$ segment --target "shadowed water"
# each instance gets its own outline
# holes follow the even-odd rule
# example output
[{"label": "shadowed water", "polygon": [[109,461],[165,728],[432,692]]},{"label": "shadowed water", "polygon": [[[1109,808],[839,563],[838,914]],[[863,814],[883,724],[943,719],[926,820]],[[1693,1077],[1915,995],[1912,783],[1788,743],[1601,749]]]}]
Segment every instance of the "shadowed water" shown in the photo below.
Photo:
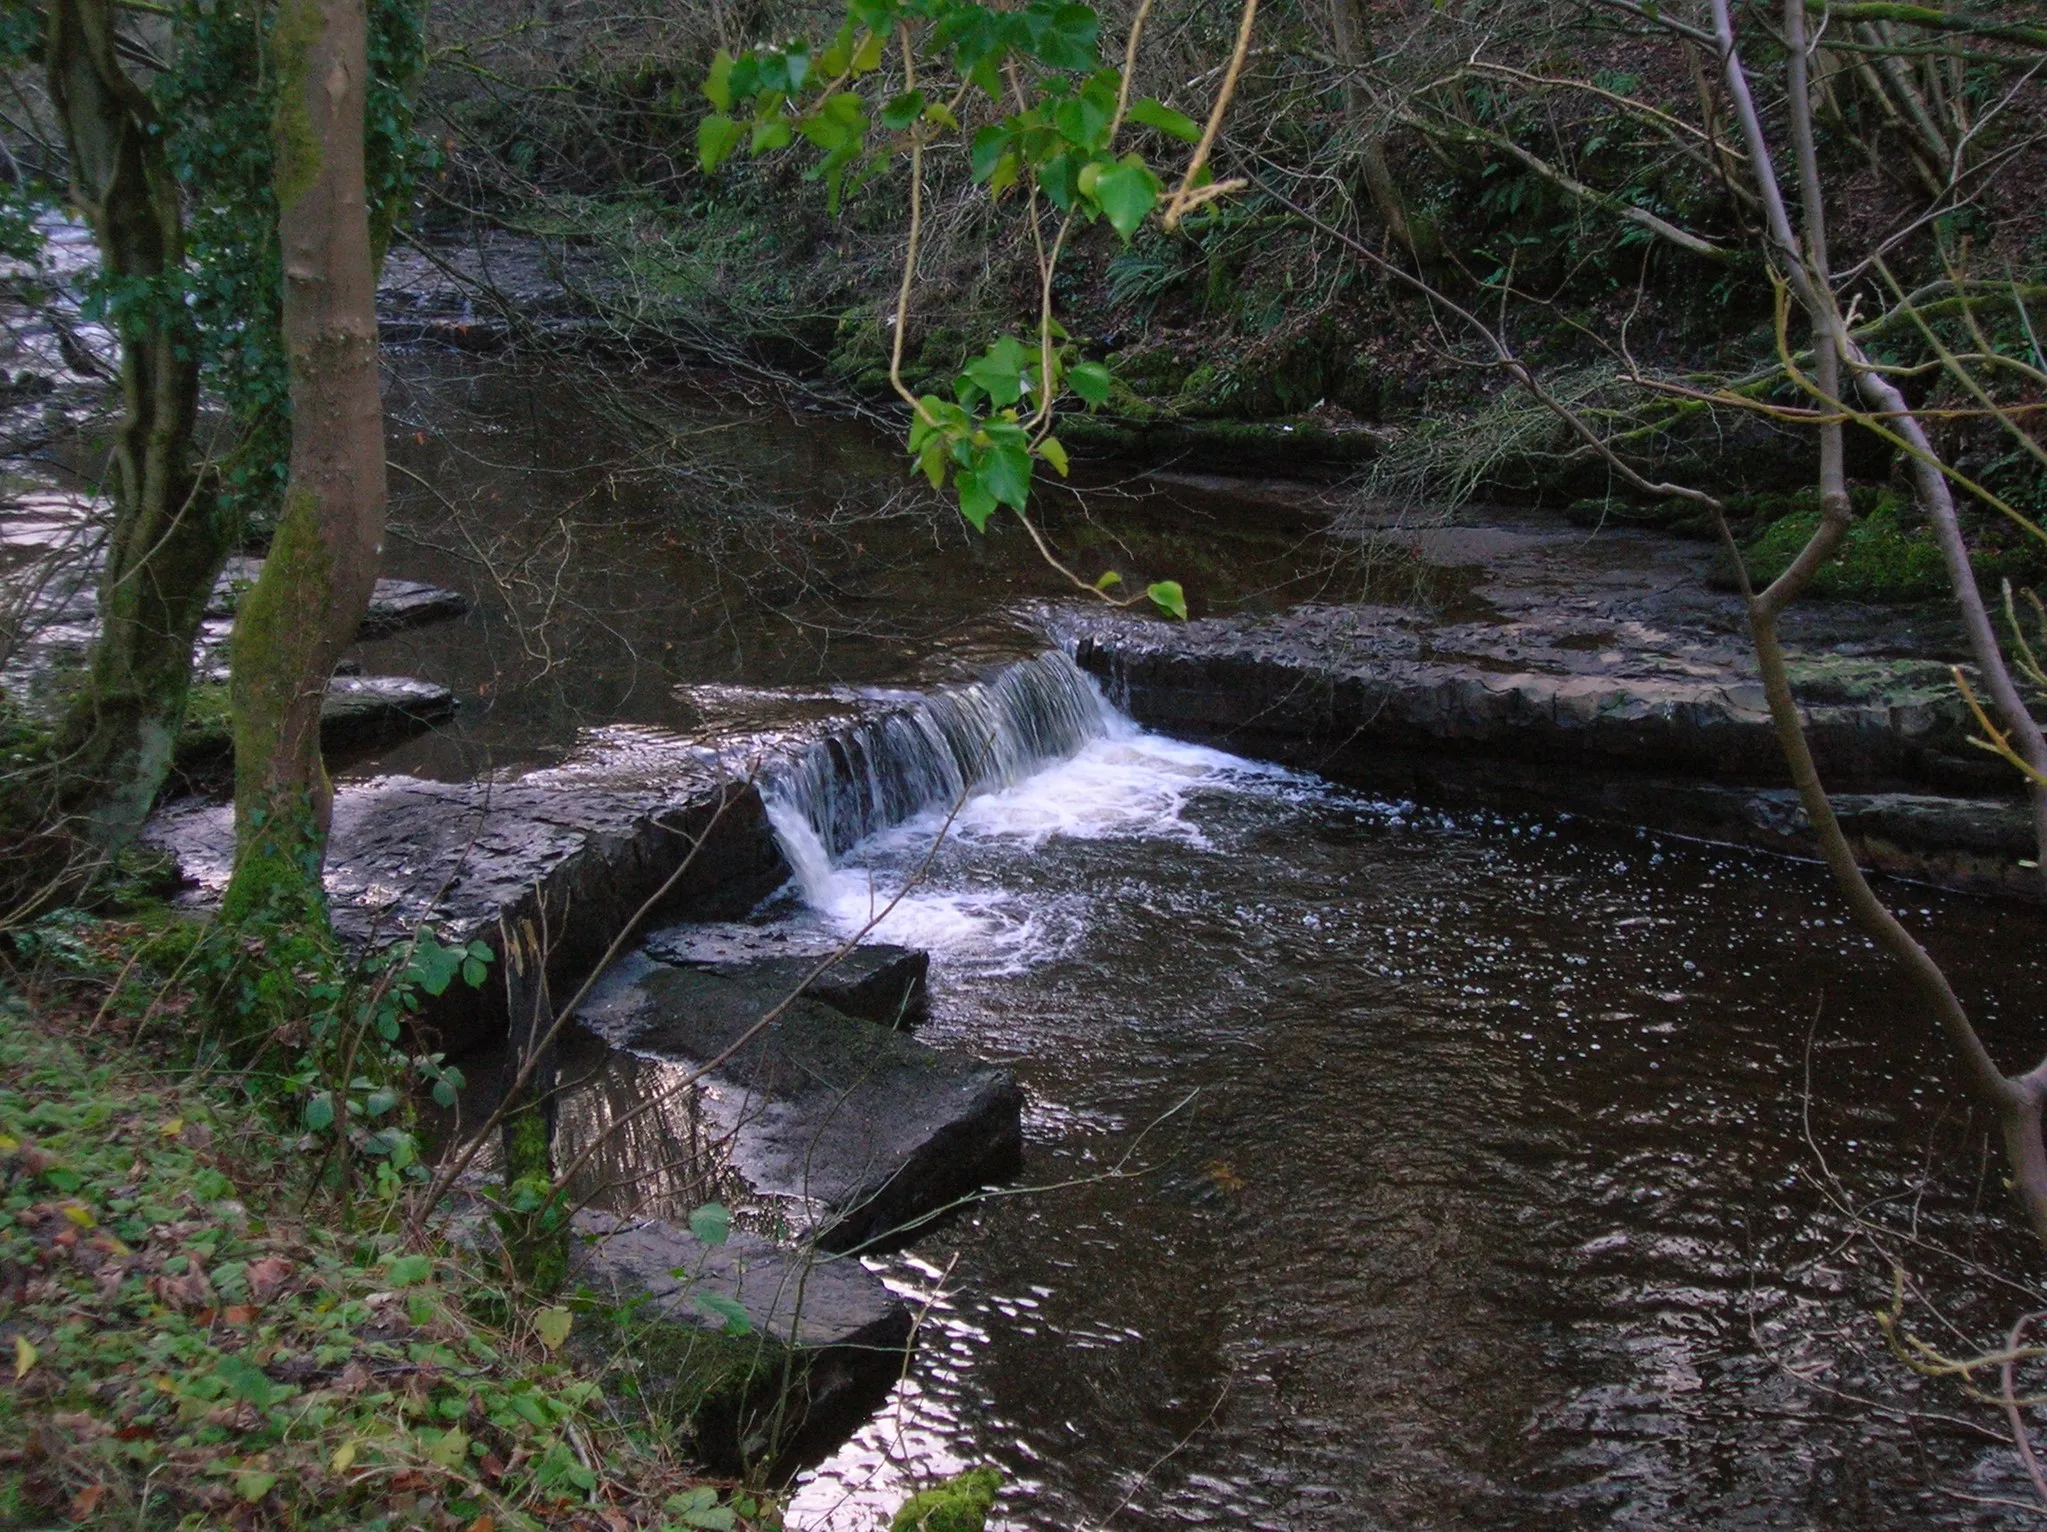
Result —
[{"label": "shadowed water", "polygon": [[[1888,1230],[1948,1318],[1986,1345],[2034,1301],[1910,1245],[1909,1230],[2017,1276],[2030,1270],[1946,1060],[1887,968],[1848,930],[1815,869],[1565,824],[1427,813],[1122,727],[1029,779],[967,800],[931,872],[877,934],[934,945],[935,1014],[925,1038],[1009,1063],[1030,1091],[1031,1182],[1060,1189],[997,1199],[880,1269],[929,1309],[922,1348],[890,1407],[799,1488],[792,1526],[865,1529],[912,1484],[984,1460],[1008,1474],[1002,1524],[1013,1528],[1830,1527],[1996,1524],[2009,1513],[1968,1500],[2022,1493],[1995,1418],[1890,1359],[1870,1316],[1889,1291],[1889,1266],[1850,1231],[1843,1198]],[[1914,920],[1961,967],[1993,1028],[2038,993],[2037,924],[1969,902],[1919,900]],[[847,929],[899,888],[938,828],[933,813],[862,843],[784,919]],[[1945,1344],[1965,1344],[1920,1308],[1913,1320]]]}]

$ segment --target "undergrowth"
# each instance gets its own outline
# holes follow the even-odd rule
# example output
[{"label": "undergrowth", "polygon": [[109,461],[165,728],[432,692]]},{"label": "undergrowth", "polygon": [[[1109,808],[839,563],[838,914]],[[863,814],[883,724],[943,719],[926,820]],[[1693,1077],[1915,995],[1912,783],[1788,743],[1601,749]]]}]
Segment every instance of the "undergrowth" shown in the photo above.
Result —
[{"label": "undergrowth", "polygon": [[[176,1048],[128,1035],[136,997],[147,992],[158,1024],[181,1016],[132,964],[91,986],[52,983],[40,971],[0,977],[0,1526],[538,1529],[723,1528],[776,1525],[772,1508],[692,1472],[658,1436],[618,1416],[598,1390],[596,1361],[567,1346],[571,1310],[533,1304],[482,1256],[438,1241],[410,1245],[401,1234],[397,1197],[360,1183],[344,1205],[315,1172],[314,1140],[286,1129],[228,1073],[194,1070]],[[74,968],[150,936],[147,929],[73,928]]]}]

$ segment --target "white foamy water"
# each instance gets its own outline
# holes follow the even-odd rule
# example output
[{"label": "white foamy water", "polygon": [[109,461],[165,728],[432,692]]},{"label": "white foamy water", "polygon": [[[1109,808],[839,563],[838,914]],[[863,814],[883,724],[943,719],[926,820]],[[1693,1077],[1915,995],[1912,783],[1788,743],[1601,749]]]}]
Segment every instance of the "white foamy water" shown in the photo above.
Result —
[{"label": "white foamy water", "polygon": [[[948,801],[928,802],[900,823],[875,829],[835,859],[816,830],[817,815],[786,784],[768,794],[770,817],[808,909],[839,937],[856,935],[926,948],[953,964],[988,972],[1018,971],[1069,952],[1084,929],[1086,898],[1076,893],[1028,893],[1004,887],[992,862],[1034,851],[1052,839],[1170,841],[1205,849],[1207,839],[1185,812],[1194,795],[1219,791],[1267,791],[1302,781],[1295,774],[1219,751],[1146,733],[1102,701],[1090,682],[1078,677],[1097,710],[1095,731],[1069,754],[1010,780],[986,783]],[[972,876],[995,871],[994,887]]]}]

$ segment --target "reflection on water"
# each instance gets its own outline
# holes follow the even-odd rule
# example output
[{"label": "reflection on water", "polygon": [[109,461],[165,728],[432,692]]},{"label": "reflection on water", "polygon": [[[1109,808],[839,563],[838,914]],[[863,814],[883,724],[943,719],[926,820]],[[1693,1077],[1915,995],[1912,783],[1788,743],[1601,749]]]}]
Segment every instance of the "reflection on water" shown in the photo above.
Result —
[{"label": "reflection on water", "polygon": [[[350,768],[454,779],[557,762],[592,728],[622,724],[694,733],[728,713],[732,688],[844,686],[932,686],[1043,647],[1030,611],[1038,602],[1077,599],[1008,518],[977,534],[914,474],[897,441],[869,426],[808,416],[743,394],[729,377],[611,378],[569,362],[540,365],[427,350],[386,356],[393,502],[383,573],[457,588],[476,603],[467,617],[361,646],[355,655],[369,672],[419,674],[453,687],[464,704],[454,725]],[[1312,490],[1253,508],[1197,490],[1078,467],[1071,486],[1047,487],[1040,516],[1070,564],[1090,581],[1113,567],[1132,591],[1153,577],[1181,578],[1197,611],[1263,608],[1353,593],[1381,567],[1316,536]]]},{"label": "reflection on water", "polygon": [[[1424,812],[1132,733],[1005,791],[972,799],[913,903],[976,917],[916,927],[937,944],[930,1039],[1008,1063],[1031,1090],[1032,1181],[1064,1189],[1002,1199],[881,1268],[905,1295],[930,1306],[922,1349],[888,1409],[799,1487],[792,1526],[867,1529],[913,1485],[979,1460],[1004,1468],[1008,1528],[1227,1528],[2002,1526],[1994,1499],[2021,1491],[1994,1423],[1889,1358],[1869,1314],[1889,1294],[1889,1266],[1849,1228],[1843,1198],[1884,1229],[1949,1319],[1985,1343],[2035,1300],[1929,1252],[1941,1245],[2007,1273],[2034,1273],[2038,1261],[2012,1231],[1946,1057],[1811,869],[1562,824]],[[2026,1014],[2040,977],[2033,917],[1929,897],[1912,918],[1969,979],[1993,1031]],[[866,842],[838,872],[891,894],[923,859],[936,826],[929,818]],[[786,919],[842,925],[830,899]]]}]

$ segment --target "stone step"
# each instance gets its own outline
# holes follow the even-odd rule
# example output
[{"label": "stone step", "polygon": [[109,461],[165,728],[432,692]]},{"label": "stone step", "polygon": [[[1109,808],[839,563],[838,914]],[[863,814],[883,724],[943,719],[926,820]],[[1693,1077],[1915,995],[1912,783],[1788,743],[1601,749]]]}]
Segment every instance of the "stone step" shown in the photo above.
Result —
[{"label": "stone step", "polygon": [[669,966],[637,953],[599,985],[579,1019],[614,1047],[688,1066],[710,1064],[738,1045],[731,1058],[713,1064],[691,1109],[729,1146],[729,1168],[757,1197],[780,1206],[797,1235],[832,1251],[878,1248],[910,1238],[921,1224],[978,1188],[1011,1178],[1022,1165],[1022,1091],[1008,1072],[927,1047],[902,1034],[797,997],[759,1035],[738,1043],[775,1002],[753,987],[698,969]]},{"label": "stone step", "polygon": [[[575,1217],[569,1283],[616,1305],[639,1303],[630,1324],[645,1334],[643,1320],[652,1319],[702,1335],[702,1342],[672,1341],[650,1359],[662,1385],[685,1392],[692,1411],[697,1450],[713,1466],[735,1473],[767,1461],[801,1455],[806,1442],[833,1440],[879,1405],[902,1369],[914,1328],[908,1308],[854,1258],[781,1247],[754,1233],[735,1229],[722,1244],[707,1244],[681,1224],[584,1208]],[[736,1305],[746,1314],[746,1334],[733,1334],[729,1318],[705,1299]]]},{"label": "stone step", "polygon": [[839,945],[824,938],[733,924],[686,924],[651,933],[643,943],[647,954],[666,964],[699,970],[751,988],[770,1006],[801,985],[804,996],[841,1012],[892,1027],[914,1026],[928,1016],[928,953],[888,943],[862,943],[804,982]]}]

